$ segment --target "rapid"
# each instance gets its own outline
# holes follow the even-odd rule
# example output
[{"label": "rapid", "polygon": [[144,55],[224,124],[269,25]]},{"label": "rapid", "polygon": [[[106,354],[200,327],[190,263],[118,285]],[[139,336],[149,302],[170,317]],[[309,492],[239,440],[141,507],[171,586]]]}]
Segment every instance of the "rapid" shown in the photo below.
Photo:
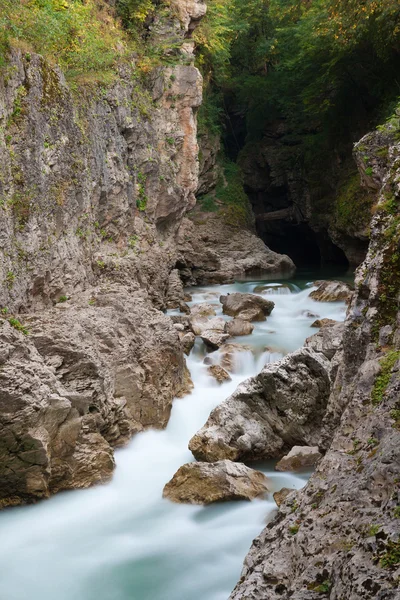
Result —
[{"label": "rapid", "polygon": [[[207,507],[176,505],[162,498],[163,488],[179,467],[193,458],[187,447],[190,438],[203,425],[212,409],[231,394],[240,382],[260,371],[265,363],[276,360],[301,346],[306,338],[316,332],[310,325],[317,318],[345,319],[344,303],[318,303],[309,298],[311,277],[297,279],[244,281],[229,285],[191,289],[192,304],[203,302],[214,303],[220,315],[219,295],[234,291],[253,292],[258,287],[258,293],[275,302],[275,308],[268,320],[257,324],[252,335],[233,340],[251,348],[237,354],[237,369],[230,382],[219,385],[208,374],[203,361],[206,353],[202,342],[197,341],[187,362],[195,388],[190,396],[175,400],[169,424],[165,431],[147,431],[137,435],[127,447],[116,452],[117,467],[112,481],[108,484],[81,491],[65,492],[35,505],[5,510],[0,515],[0,600],[226,600],[239,577],[243,560],[253,539],[277,509],[271,495],[268,500],[220,504]],[[308,474],[296,475],[274,472],[272,463],[255,466],[268,476],[272,493],[284,487],[298,489],[304,486]]]}]

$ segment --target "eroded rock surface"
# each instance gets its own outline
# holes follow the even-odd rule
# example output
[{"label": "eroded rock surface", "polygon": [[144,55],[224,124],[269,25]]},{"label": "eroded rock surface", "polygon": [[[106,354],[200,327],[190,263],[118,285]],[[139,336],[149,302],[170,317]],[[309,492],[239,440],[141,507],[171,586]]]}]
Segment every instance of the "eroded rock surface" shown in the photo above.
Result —
[{"label": "eroded rock surface", "polygon": [[[259,375],[251,378],[242,383],[232,395],[213,410],[206,424],[190,441],[189,448],[197,459],[210,462],[223,459],[240,460],[266,459],[282,456],[295,445],[313,446],[318,444],[331,388],[331,362],[338,348],[337,342],[339,333],[343,330],[341,325],[317,333],[314,347],[311,337],[308,346],[293,353],[276,363],[266,365]],[[325,344],[320,343],[319,336],[325,334]],[[329,348],[328,333],[333,344]]]},{"label": "eroded rock surface", "polygon": [[180,261],[182,278],[187,285],[203,285],[234,282],[235,277],[248,273],[266,272],[271,273],[292,273],[296,270],[294,264],[289,257],[272,252],[255,234],[254,229],[229,226],[223,219],[211,213],[202,213],[196,208],[193,216],[183,220],[179,233],[178,240],[181,257]]},{"label": "eroded rock surface", "polygon": [[263,473],[249,468],[242,464],[234,463],[228,460],[224,460],[213,463],[189,463],[180,468],[169,483],[164,487],[163,496],[175,502],[195,504],[209,504],[222,501],[249,500],[265,497],[268,491],[267,479]]},{"label": "eroded rock surface", "polygon": [[229,381],[232,379],[231,378],[228,372],[222,367],[218,365],[210,365],[207,370],[210,375],[219,383],[224,383],[225,381]]},{"label": "eroded rock surface", "polygon": [[352,298],[353,290],[349,285],[340,281],[318,281],[313,284],[318,288],[310,293],[310,297],[316,301],[327,302],[344,301],[348,304]]},{"label": "eroded rock surface", "polygon": [[[338,361],[319,446],[325,447],[326,453],[304,490],[284,501],[277,516],[254,542],[245,562],[241,578],[231,596],[231,600],[309,600],[325,596],[332,599],[367,600],[399,600],[400,536],[399,508],[400,448],[399,392],[400,344],[398,300],[399,284],[399,247],[398,206],[392,214],[386,211],[388,189],[397,200],[400,196],[398,155],[400,151],[397,128],[389,124],[378,132],[367,135],[355,148],[355,155],[366,186],[379,191],[377,207],[371,225],[371,244],[366,260],[357,271],[355,291],[346,321],[342,349],[337,353]],[[373,178],[366,173],[365,156],[373,167]],[[395,293],[390,300],[389,290]]]},{"label": "eroded rock surface", "polygon": [[295,472],[305,468],[314,467],[322,457],[322,455],[319,451],[318,446],[311,447],[305,446],[294,446],[289,453],[278,462],[275,468],[278,471],[291,471]]},{"label": "eroded rock surface", "polygon": [[270,315],[274,307],[274,303],[259,296],[252,294],[248,294],[236,292],[231,294],[221,296],[220,301],[223,307],[223,313],[230,316],[237,317],[244,321],[263,321]]}]

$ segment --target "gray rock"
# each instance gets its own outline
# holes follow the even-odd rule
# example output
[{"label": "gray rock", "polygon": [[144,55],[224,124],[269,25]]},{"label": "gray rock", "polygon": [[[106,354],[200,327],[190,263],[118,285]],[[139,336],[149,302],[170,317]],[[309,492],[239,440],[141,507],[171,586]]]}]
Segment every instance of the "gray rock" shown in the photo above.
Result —
[{"label": "gray rock", "polygon": [[351,300],[353,292],[352,288],[346,283],[339,281],[317,281],[313,284],[318,288],[310,293],[310,298],[323,302],[329,302],[342,301],[349,303]]},{"label": "gray rock", "polygon": [[201,338],[208,350],[214,351],[221,347],[229,338],[229,334],[224,333],[216,330],[206,330],[201,333]]},{"label": "gray rock", "polygon": [[[400,600],[398,583],[400,526],[398,517],[400,467],[399,454],[400,434],[398,414],[400,353],[399,315],[397,299],[387,311],[388,291],[398,284],[395,273],[399,273],[398,242],[396,231],[397,215],[388,215],[385,209],[388,185],[398,196],[400,192],[398,159],[400,146],[395,125],[386,125],[380,130],[367,135],[355,146],[355,155],[361,174],[365,173],[366,164],[371,165],[372,176],[365,174],[364,183],[372,189],[381,189],[371,227],[371,241],[367,258],[356,274],[356,288],[345,324],[342,346],[333,359],[337,363],[319,445],[327,451],[305,488],[296,494],[295,503],[290,497],[281,505],[279,514],[254,542],[246,558],[240,581],[231,595],[231,600],[276,600],[286,598],[306,600],[326,594],[332,599],[367,600]],[[392,349],[380,349],[379,340],[388,336]],[[385,371],[385,383],[382,387],[381,375]]]},{"label": "gray rock", "polygon": [[178,503],[207,504],[224,501],[251,500],[264,497],[268,494],[267,479],[263,473],[249,468],[244,465],[225,460],[213,463],[189,463],[180,468],[169,483],[164,486],[163,497]]},{"label": "gray rock", "polygon": [[189,355],[194,346],[195,342],[195,335],[191,332],[187,333],[181,337],[181,342],[183,350],[186,355]]},{"label": "gray rock", "polygon": [[294,445],[316,445],[320,436],[322,421],[325,413],[330,391],[330,363],[326,356],[308,348],[304,348],[275,363],[266,365],[260,374],[242,383],[232,395],[213,410],[205,426],[190,440],[189,447],[197,459],[211,462],[226,458],[232,460],[248,460],[272,458],[281,456]]},{"label": "gray rock", "polygon": [[227,333],[232,337],[245,336],[249,335],[254,331],[254,327],[251,323],[240,318],[236,318],[227,323],[226,329]]},{"label": "gray rock", "polygon": [[219,297],[223,307],[223,313],[230,316],[237,317],[246,321],[262,321],[266,319],[266,316],[270,315],[274,307],[274,303],[259,296],[251,294],[234,293]]},{"label": "gray rock", "polygon": [[291,471],[295,472],[310,467],[314,467],[322,457],[318,447],[300,446],[294,446],[287,455],[282,458],[275,467],[275,470],[280,471]]},{"label": "gray rock", "polygon": [[217,382],[222,384],[226,381],[230,381],[232,379],[231,378],[228,372],[220,366],[218,365],[210,365],[207,370],[208,372]]}]

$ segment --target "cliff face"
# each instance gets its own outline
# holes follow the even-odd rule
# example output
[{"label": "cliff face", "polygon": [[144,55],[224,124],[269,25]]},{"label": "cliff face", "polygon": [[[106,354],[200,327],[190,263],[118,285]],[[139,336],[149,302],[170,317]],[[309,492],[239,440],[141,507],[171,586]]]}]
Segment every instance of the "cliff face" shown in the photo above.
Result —
[{"label": "cliff face", "polygon": [[356,268],[365,258],[369,241],[369,226],[374,195],[366,188],[362,188],[356,166],[350,155],[350,149],[340,152],[333,150],[329,156],[324,155],[318,164],[304,164],[307,148],[304,142],[307,132],[302,135],[290,132],[284,122],[270,123],[269,128],[261,140],[247,143],[238,157],[245,176],[245,181],[256,216],[259,235],[278,252],[284,249],[300,263],[320,262],[327,264],[347,261]]},{"label": "cliff face", "polygon": [[[163,427],[167,424],[173,397],[189,389],[189,380],[178,335],[171,322],[158,309],[165,307],[170,295],[181,301],[182,285],[177,286],[174,268],[178,255],[175,239],[183,214],[194,205],[198,178],[196,111],[202,100],[202,77],[193,64],[190,41],[177,65],[154,70],[143,85],[133,62],[122,66],[113,84],[71,91],[61,71],[37,55],[13,50],[0,82],[1,246],[0,260],[1,350],[0,401],[0,506],[29,501],[69,487],[83,487],[110,477],[114,464],[112,447],[125,443],[132,434],[148,426]],[[183,40],[193,23],[204,11],[204,3],[178,5],[179,11],[165,26],[165,31]]]},{"label": "cliff face", "polygon": [[[148,26],[149,39],[174,49],[169,60],[145,73],[138,68],[136,57],[120,65],[111,83],[79,86],[66,80],[61,70],[36,53],[13,49],[0,76],[0,362],[0,506],[32,501],[63,489],[86,486],[109,477],[114,467],[113,447],[126,443],[134,433],[146,427],[166,427],[173,398],[190,390],[190,380],[177,330],[161,311],[168,307],[185,307],[179,269],[187,282],[201,262],[204,272],[220,272],[225,280],[259,265],[277,267],[268,249],[259,241],[258,261],[242,261],[237,267],[223,264],[215,250],[211,261],[202,258],[209,253],[204,240],[198,239],[194,249],[187,243],[194,230],[184,216],[196,204],[195,193],[200,188],[196,112],[202,100],[202,76],[194,64],[192,31],[207,9],[202,1],[172,1],[168,10],[155,14]],[[244,233],[249,244],[258,243],[253,233]]]},{"label": "cliff face", "polygon": [[246,559],[241,579],[231,596],[232,600],[281,599],[308,599],[324,597],[339,599],[398,599],[400,534],[399,515],[400,440],[399,421],[400,314],[399,309],[399,200],[400,196],[399,141],[399,121],[397,116],[377,132],[368,135],[355,146],[355,156],[364,184],[379,194],[371,227],[371,242],[366,260],[357,271],[355,292],[345,325],[341,351],[322,429],[319,446],[328,451],[303,491],[292,493],[280,507],[277,516],[254,542]]}]

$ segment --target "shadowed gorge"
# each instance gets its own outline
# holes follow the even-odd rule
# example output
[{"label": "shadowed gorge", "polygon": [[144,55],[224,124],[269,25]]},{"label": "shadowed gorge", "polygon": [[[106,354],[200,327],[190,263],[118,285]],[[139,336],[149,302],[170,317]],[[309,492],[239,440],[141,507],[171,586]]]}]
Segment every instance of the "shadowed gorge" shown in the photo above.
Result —
[{"label": "shadowed gorge", "polygon": [[0,540],[0,600],[229,600],[399,600],[400,563],[400,309],[400,5],[395,0],[0,0]]}]

